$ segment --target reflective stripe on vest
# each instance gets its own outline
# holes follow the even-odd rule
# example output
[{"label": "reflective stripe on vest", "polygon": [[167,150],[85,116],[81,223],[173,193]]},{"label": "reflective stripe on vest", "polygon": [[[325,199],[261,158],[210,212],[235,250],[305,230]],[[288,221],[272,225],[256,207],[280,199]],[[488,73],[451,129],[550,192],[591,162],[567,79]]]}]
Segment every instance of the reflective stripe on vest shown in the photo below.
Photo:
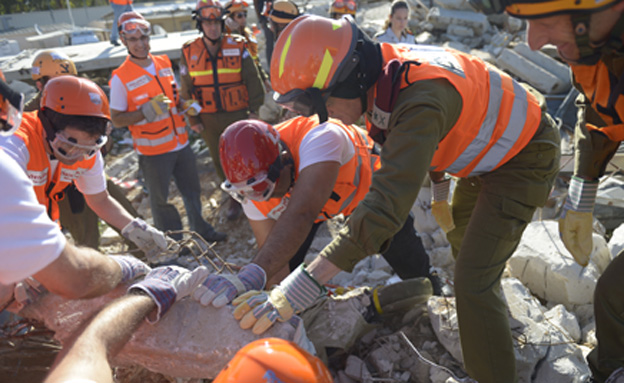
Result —
[{"label": "reflective stripe on vest", "polygon": [[[128,112],[139,110],[140,106],[159,94],[165,94],[175,105],[177,101],[174,88],[175,80],[170,60],[166,55],[156,56],[150,54],[157,76],[153,76],[144,69],[131,61],[129,56],[121,66],[113,71],[113,76],[117,75],[126,88],[128,108]],[[186,131],[186,124],[182,116],[178,114],[177,108],[173,105],[168,114],[160,115],[155,121],[149,122],[143,120],[129,126],[135,149],[142,155],[157,155],[167,153],[176,148],[178,144],[183,145],[188,141],[188,135]]]},{"label": "reflective stripe on vest", "polygon": [[[208,69],[210,70],[198,71],[193,71],[189,72],[190,77],[207,76],[213,76],[214,72],[212,69]],[[232,74],[241,73],[241,68],[235,69],[220,68],[217,70],[218,74]]]},{"label": "reflective stripe on vest", "polygon": [[411,65],[407,74],[401,76],[401,89],[416,81],[443,78],[450,82],[462,97],[463,106],[460,116],[453,127],[440,142],[431,162],[431,170],[440,172],[444,171],[459,177],[476,176],[496,169],[518,153],[530,140],[541,122],[541,110],[535,97],[507,75],[489,67],[481,60],[457,51],[436,47],[416,45],[394,45],[381,43],[384,63],[396,58],[403,62],[414,61],[419,65]]}]

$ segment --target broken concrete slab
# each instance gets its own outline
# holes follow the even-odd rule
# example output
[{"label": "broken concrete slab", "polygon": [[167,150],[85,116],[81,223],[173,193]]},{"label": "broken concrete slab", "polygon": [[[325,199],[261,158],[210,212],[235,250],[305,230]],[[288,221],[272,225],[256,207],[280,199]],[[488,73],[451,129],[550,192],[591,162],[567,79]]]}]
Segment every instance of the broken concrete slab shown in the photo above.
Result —
[{"label": "broken concrete slab", "polygon": [[451,10],[438,7],[432,7],[429,11],[426,21],[433,25],[435,29],[446,30],[449,25],[454,25],[468,27],[474,30],[475,35],[481,35],[491,27],[486,16],[480,13],[464,11]]},{"label": "broken concrete slab", "polygon": [[610,261],[610,255],[604,238],[594,233],[593,237],[594,249],[591,256],[589,265],[583,268],[575,262],[572,256],[565,247],[559,236],[558,221],[537,221],[530,223],[524,233],[517,249],[508,262],[511,275],[519,279],[536,295],[550,302],[562,304],[569,308],[574,305],[587,304],[593,302],[593,292],[598,277]]},{"label": "broken concrete slab", "polygon": [[564,92],[568,85],[555,75],[531,61],[525,58],[516,52],[506,47],[497,58],[497,63],[498,67],[511,73],[515,76],[528,83],[540,91],[547,94]]},{"label": "broken concrete slab", "polygon": [[569,91],[572,85],[571,80],[571,76],[569,66],[562,63],[539,51],[534,51],[525,43],[519,43],[514,46],[514,51],[523,57],[531,61],[552,74],[559,78],[562,83],[561,88],[557,89],[558,93],[564,93]]}]

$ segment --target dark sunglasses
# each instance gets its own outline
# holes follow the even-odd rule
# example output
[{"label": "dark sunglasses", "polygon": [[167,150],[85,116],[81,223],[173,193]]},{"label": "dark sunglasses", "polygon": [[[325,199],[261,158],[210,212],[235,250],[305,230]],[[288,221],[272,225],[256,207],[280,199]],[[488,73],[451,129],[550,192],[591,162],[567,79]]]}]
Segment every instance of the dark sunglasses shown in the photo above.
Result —
[{"label": "dark sunglasses", "polygon": [[247,18],[247,12],[239,12],[235,14],[235,18],[239,18],[238,19],[245,17],[243,18]]}]

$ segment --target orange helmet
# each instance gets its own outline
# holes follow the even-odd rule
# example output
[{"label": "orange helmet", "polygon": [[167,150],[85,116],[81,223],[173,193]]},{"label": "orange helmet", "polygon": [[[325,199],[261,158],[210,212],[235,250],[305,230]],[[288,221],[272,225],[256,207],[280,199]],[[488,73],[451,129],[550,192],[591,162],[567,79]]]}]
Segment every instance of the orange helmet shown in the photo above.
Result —
[{"label": "orange helmet", "polygon": [[240,120],[230,125],[221,135],[219,145],[219,151],[222,167],[227,180],[221,184],[222,189],[230,194],[236,199],[241,201],[246,198],[258,201],[268,200],[272,194],[283,166],[280,157],[281,149],[278,132],[268,123],[258,120]]},{"label": "orange helmet", "polygon": [[223,6],[219,0],[198,0],[195,9],[192,13],[193,19],[198,21],[205,20],[215,20],[213,19],[223,20],[226,14],[226,12]]},{"label": "orange helmet", "polygon": [[231,14],[236,13],[234,12],[244,11],[248,9],[249,8],[249,4],[244,0],[231,0],[225,7],[226,10]]},{"label": "orange helmet", "polygon": [[33,61],[31,69],[31,76],[34,81],[39,80],[44,77],[53,78],[62,75],[77,75],[77,71],[74,63],[67,55],[62,52],[51,50],[45,50],[37,54]]},{"label": "orange helmet", "polygon": [[346,14],[352,15],[354,18],[357,10],[357,3],[353,0],[333,0],[330,6],[330,15],[332,18],[336,18]]},{"label": "orange helmet", "polygon": [[270,10],[268,14],[271,20],[276,23],[280,23],[285,24],[289,23],[296,18],[301,14],[297,5],[293,2],[289,0],[276,0],[272,5]]},{"label": "orange helmet", "polygon": [[354,54],[359,31],[351,18],[343,18],[336,20],[313,15],[303,15],[292,21],[281,34],[277,41],[274,49],[270,68],[272,85],[276,102],[305,116],[309,116],[319,112],[320,122],[324,122],[327,118],[320,113],[326,113],[325,102],[336,85],[345,79],[359,63],[359,59]]},{"label": "orange helmet", "polygon": [[50,80],[45,86],[42,93],[41,103],[41,107],[50,109],[62,114],[70,115],[100,117],[110,120],[109,104],[106,95],[101,88],[92,81],[88,79],[74,76],[60,76]]},{"label": "orange helmet", "polygon": [[270,382],[297,383],[331,383],[333,380],[327,368],[320,359],[310,354],[292,342],[277,338],[267,338],[254,341],[239,350],[229,363],[223,369],[212,383]]},{"label": "orange helmet", "polygon": [[123,13],[119,16],[118,23],[118,29],[121,34],[134,34],[138,32],[142,35],[146,36],[151,34],[151,24],[139,13],[135,11],[129,11]]},{"label": "orange helmet", "polygon": [[22,116],[24,99],[22,94],[11,89],[6,82],[3,72],[0,69],[0,135],[10,135],[20,126]]}]

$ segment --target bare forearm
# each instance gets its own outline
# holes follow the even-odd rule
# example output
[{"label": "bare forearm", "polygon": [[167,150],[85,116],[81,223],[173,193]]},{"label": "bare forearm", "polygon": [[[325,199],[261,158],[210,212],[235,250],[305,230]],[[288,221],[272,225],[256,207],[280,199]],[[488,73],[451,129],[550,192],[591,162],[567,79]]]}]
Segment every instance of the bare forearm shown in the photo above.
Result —
[{"label": "bare forearm", "polygon": [[111,110],[111,119],[115,127],[124,127],[136,124],[144,119],[144,116],[140,109],[138,110],[130,112],[126,112]]},{"label": "bare forearm", "polygon": [[113,382],[108,358],[116,355],[123,347],[148,313],[156,307],[154,303],[149,297],[142,295],[127,295],[113,302],[101,311],[78,336],[59,356],[45,383],[61,382],[72,379],[88,379],[98,382]]},{"label": "bare forearm", "polygon": [[93,197],[88,195],[86,196],[86,200],[90,208],[102,219],[109,224],[120,230],[133,220],[133,217],[114,199],[107,193],[105,196],[97,195]]}]

